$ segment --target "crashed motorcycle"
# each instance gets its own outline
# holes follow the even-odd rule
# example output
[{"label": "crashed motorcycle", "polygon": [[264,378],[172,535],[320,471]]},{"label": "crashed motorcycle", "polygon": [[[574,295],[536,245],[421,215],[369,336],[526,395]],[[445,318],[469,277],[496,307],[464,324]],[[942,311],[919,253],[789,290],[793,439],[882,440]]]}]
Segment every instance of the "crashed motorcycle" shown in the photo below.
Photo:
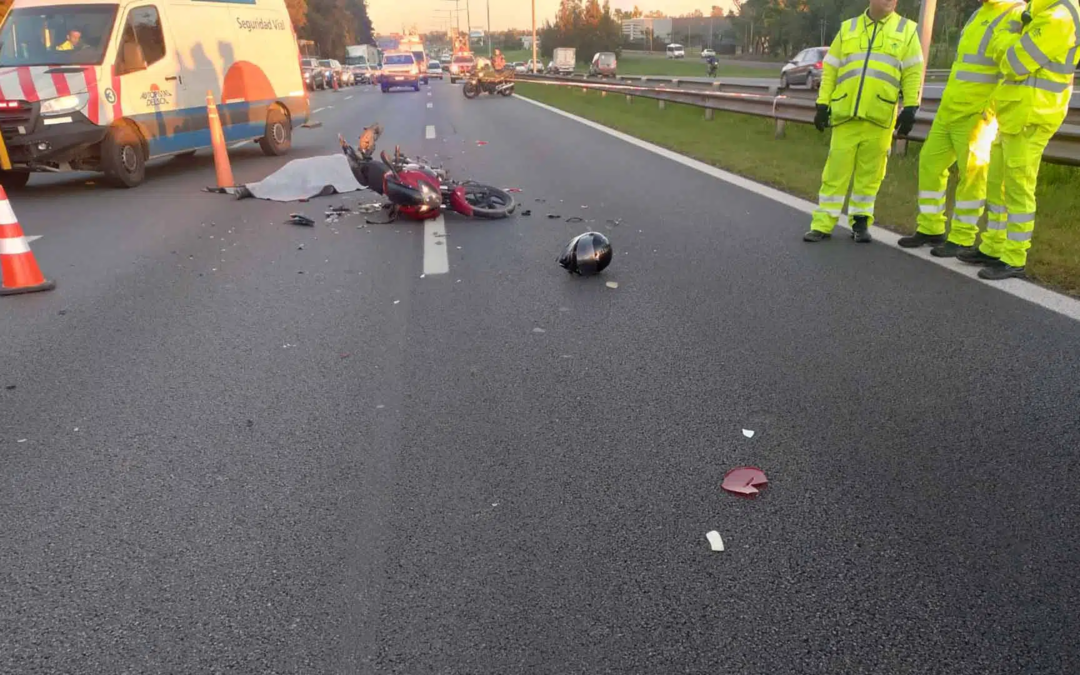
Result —
[{"label": "crashed motorcycle", "polygon": [[494,95],[511,96],[514,92],[514,72],[510,71],[501,71],[501,76],[495,76],[481,77],[480,74],[474,72],[465,82],[462,89],[464,96],[468,99],[474,99],[482,93]]},{"label": "crashed motorcycle", "polygon": [[374,158],[376,142],[384,129],[379,123],[364,129],[356,150],[339,134],[339,141],[353,174],[361,185],[387,197],[390,203],[391,219],[401,216],[412,220],[428,220],[436,217],[444,210],[450,210],[465,216],[492,219],[506,218],[514,212],[516,205],[514,198],[505,190],[471,181],[457,182],[452,180],[444,169],[431,167],[427,162],[410,159],[396,147],[392,159],[383,149],[378,160]]}]

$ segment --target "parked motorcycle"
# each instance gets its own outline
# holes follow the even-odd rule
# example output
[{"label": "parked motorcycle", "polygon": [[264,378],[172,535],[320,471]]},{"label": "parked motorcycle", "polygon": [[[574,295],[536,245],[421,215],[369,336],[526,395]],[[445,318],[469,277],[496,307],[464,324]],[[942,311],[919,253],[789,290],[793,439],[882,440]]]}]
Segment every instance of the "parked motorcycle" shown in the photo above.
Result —
[{"label": "parked motorcycle", "polygon": [[511,96],[514,92],[514,84],[513,71],[503,70],[501,79],[493,79],[481,78],[479,74],[474,72],[463,84],[463,95],[468,99],[473,99],[484,93],[495,95]]},{"label": "parked motorcycle", "polygon": [[452,180],[444,169],[431,167],[427,162],[410,159],[396,147],[392,158],[384,151],[380,151],[380,160],[374,159],[375,144],[384,129],[379,123],[365,129],[359,140],[357,153],[340,134],[339,142],[353,172],[359,183],[388,198],[391,204],[391,218],[399,215],[416,220],[434,219],[444,210],[448,209],[465,216],[492,219],[506,218],[517,208],[514,198],[504,190],[472,181],[459,182]]}]

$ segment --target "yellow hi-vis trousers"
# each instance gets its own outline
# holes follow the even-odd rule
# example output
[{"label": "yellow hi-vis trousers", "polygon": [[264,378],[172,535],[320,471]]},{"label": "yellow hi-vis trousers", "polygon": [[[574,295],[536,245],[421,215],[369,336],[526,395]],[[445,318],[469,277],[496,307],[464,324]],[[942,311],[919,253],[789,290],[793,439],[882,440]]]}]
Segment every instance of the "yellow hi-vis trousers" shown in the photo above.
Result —
[{"label": "yellow hi-vis trousers", "polygon": [[977,113],[972,115],[951,119],[936,117],[920,151],[917,231],[929,235],[940,235],[945,233],[946,194],[950,167],[956,162],[959,176],[955,194],[954,210],[948,240],[958,245],[969,247],[974,245],[985,204],[991,148],[997,129],[996,119],[990,113]]},{"label": "yellow hi-vis trousers", "polygon": [[1055,128],[1031,124],[1016,134],[1000,133],[991,148],[987,195],[988,224],[980,246],[981,253],[998,258],[1011,267],[1025,267],[1035,223],[1036,202],[1035,193],[1043,151],[1055,133]]},{"label": "yellow hi-vis trousers", "polygon": [[811,229],[830,234],[838,222],[850,184],[851,194],[848,216],[868,216],[868,224],[872,224],[876,195],[885,176],[889,151],[894,131],[863,120],[852,120],[833,128],[828,157],[822,173],[822,182],[819,194],[819,203],[812,216]]}]

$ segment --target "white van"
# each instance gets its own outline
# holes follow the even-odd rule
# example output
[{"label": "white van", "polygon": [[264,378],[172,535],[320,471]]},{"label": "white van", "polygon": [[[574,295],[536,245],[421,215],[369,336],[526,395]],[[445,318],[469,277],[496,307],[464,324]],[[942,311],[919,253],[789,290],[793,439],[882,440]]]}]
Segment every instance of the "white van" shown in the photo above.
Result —
[{"label": "white van", "polygon": [[212,91],[228,143],[257,139],[266,155],[281,155],[291,147],[292,129],[308,121],[310,108],[300,66],[299,49],[284,0],[122,0],[90,4],[84,0],[15,0],[0,29],[0,182],[6,189],[25,186],[30,172],[101,171],[116,185],[131,188],[143,182],[147,160],[170,155],[190,154],[211,145],[205,96]]},{"label": "white van", "polygon": [[669,44],[666,49],[666,57],[672,59],[676,59],[685,58],[685,52],[684,47],[680,44]]}]

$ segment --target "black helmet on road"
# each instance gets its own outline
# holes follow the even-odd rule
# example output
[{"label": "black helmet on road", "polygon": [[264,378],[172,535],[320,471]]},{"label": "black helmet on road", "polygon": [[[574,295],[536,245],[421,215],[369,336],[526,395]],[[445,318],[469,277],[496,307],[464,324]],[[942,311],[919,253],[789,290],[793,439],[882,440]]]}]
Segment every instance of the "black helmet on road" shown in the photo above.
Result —
[{"label": "black helmet on road", "polygon": [[595,275],[602,271],[610,264],[613,254],[610,242],[603,234],[596,232],[587,232],[576,237],[571,241],[558,261],[561,266],[571,273],[587,276]]}]

